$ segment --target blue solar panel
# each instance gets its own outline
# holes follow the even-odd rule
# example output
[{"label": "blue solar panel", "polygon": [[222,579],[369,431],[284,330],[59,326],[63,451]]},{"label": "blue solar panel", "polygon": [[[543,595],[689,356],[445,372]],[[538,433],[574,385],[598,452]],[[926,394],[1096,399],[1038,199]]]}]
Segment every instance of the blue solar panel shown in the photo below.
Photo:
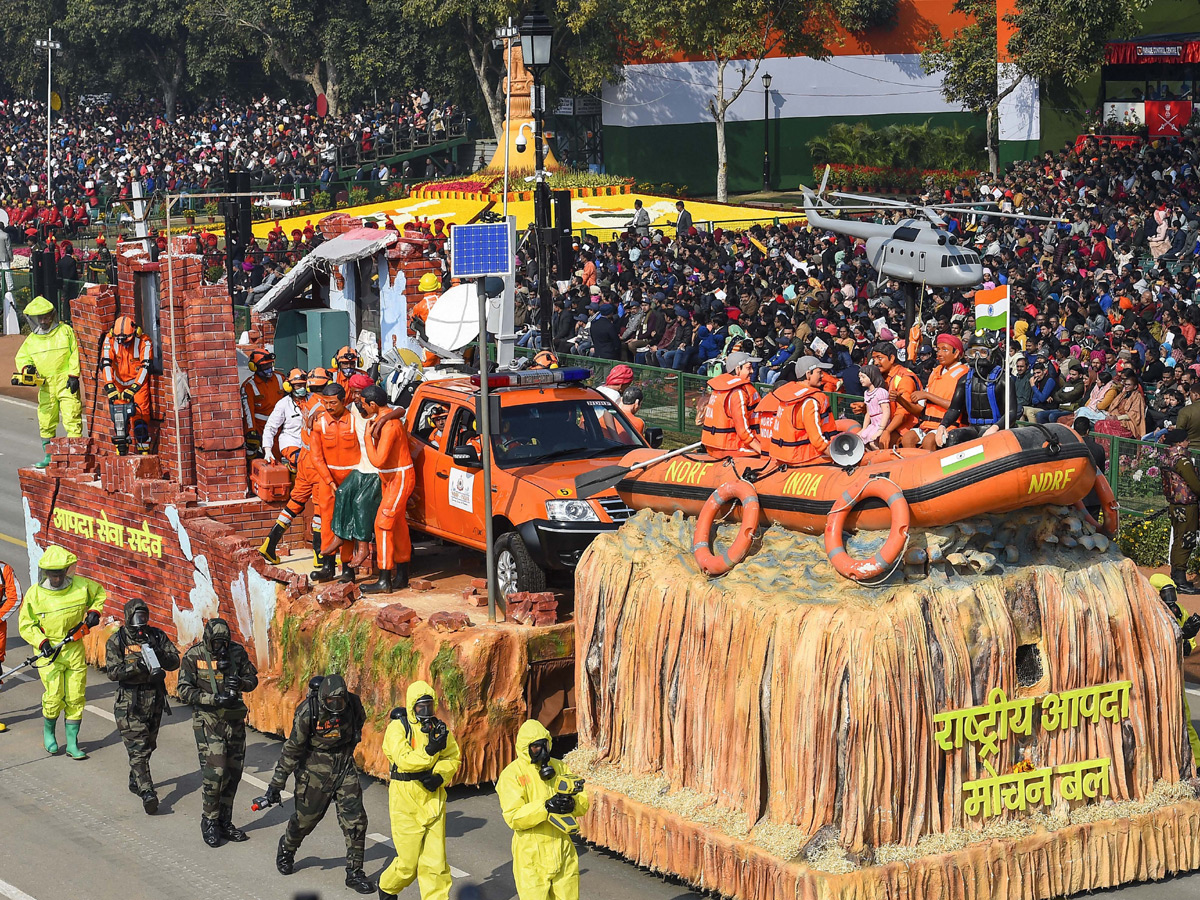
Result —
[{"label": "blue solar panel", "polygon": [[450,253],[451,277],[459,279],[479,278],[492,275],[503,276],[511,274],[513,266],[513,253],[510,224],[506,222],[496,223],[452,225],[450,229]]}]

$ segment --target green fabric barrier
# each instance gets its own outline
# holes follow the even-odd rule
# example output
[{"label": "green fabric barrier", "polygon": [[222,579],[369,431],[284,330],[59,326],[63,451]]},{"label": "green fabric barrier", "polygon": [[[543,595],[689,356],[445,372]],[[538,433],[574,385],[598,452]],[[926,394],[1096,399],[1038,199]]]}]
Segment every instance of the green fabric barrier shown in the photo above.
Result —
[{"label": "green fabric barrier", "polygon": [[332,527],[335,535],[344,540],[367,541],[373,540],[375,517],[381,501],[381,482],[378,474],[352,470],[337,489]]}]

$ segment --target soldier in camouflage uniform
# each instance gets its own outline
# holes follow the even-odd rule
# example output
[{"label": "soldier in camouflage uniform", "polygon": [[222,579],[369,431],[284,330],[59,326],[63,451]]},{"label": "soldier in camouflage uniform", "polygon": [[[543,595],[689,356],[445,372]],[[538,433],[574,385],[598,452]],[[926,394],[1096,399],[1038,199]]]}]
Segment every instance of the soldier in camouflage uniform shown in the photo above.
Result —
[{"label": "soldier in camouflage uniform", "polygon": [[228,623],[222,618],[212,618],[205,625],[202,640],[186,651],[181,662],[178,690],[180,699],[193,707],[193,724],[203,778],[201,833],[207,846],[217,847],[225,840],[241,842],[249,837],[232,824],[233,803],[242,774],[245,754],[245,721],[248,711],[242,699],[242,693],[252,691],[258,686],[258,675],[244,648],[233,641]]},{"label": "soldier in camouflage uniform", "polygon": [[[149,625],[149,608],[143,599],[128,600],[124,607],[125,625],[111,635],[106,645],[105,667],[108,678],[119,683],[114,709],[116,724],[126,747],[130,763],[129,790],[141,798],[146,813],[152,815],[157,812],[158,804],[149,765],[151,755],[156,748],[161,718],[165,709],[169,711],[165,686],[165,672],[177,670],[181,664],[178,650],[161,629]],[[160,667],[152,671],[143,653],[143,646],[150,647]]]},{"label": "soldier in camouflage uniform", "polygon": [[279,803],[289,775],[296,772],[295,810],[278,845],[276,864],[281,874],[290,875],[294,870],[294,857],[304,838],[313,831],[333,801],[347,845],[346,885],[363,894],[374,893],[375,887],[363,871],[367,819],[359,776],[354,759],[354,751],[361,739],[365,715],[359,696],[349,692],[341,675],[329,674],[310,683],[310,694],[296,709],[292,729],[265,795],[269,804]]}]

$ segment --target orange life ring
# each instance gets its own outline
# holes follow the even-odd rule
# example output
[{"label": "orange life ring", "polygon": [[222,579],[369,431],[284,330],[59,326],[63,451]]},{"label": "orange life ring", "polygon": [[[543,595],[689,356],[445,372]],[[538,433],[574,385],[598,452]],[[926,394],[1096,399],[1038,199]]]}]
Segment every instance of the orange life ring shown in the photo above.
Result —
[{"label": "orange life ring", "polygon": [[[828,557],[835,570],[844,577],[860,582],[875,578],[887,572],[899,559],[906,545],[911,518],[909,505],[900,487],[890,480],[877,478],[868,481],[856,495],[849,489],[842,493],[841,505],[834,509],[828,519],[824,534],[824,542]],[[844,547],[843,533],[846,517],[863,498],[881,499],[888,505],[891,516],[890,533],[882,548],[870,560],[856,560],[850,557]]]},{"label": "orange life ring", "polygon": [[[710,495],[700,513],[694,530],[693,555],[702,572],[710,576],[723,575],[744,559],[751,545],[760,517],[760,507],[758,495],[753,486],[744,480],[736,479],[719,485]],[[722,506],[732,501],[740,502],[742,506],[741,523],[738,535],[728,550],[721,552],[719,556],[714,553],[712,547],[715,537],[715,518]]]}]

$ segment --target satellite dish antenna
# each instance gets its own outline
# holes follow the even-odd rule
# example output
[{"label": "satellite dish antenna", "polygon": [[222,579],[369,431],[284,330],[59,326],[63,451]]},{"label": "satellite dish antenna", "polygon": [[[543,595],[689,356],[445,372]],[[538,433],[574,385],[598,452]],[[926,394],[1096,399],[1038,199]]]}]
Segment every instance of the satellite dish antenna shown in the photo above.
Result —
[{"label": "satellite dish antenna", "polygon": [[841,468],[850,468],[858,464],[865,455],[865,444],[859,435],[849,432],[843,432],[836,435],[829,444],[829,454],[832,461]]},{"label": "satellite dish antenna", "polygon": [[471,284],[459,284],[444,292],[433,305],[426,321],[426,337],[430,343],[454,351],[463,348],[479,335],[478,309],[475,286]]}]

